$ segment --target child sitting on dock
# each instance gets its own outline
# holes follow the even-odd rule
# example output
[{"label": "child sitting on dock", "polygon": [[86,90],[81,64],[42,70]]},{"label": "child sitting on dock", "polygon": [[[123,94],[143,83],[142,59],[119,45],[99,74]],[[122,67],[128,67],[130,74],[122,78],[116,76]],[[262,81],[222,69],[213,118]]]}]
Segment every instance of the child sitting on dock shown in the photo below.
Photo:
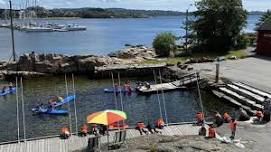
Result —
[{"label": "child sitting on dock", "polygon": [[143,135],[144,132],[147,136],[148,133],[149,132],[144,129],[145,127],[145,126],[144,122],[137,122],[136,124],[136,128],[134,128],[140,132],[140,135]]},{"label": "child sitting on dock", "polygon": [[160,119],[157,119],[155,123],[156,123],[156,127],[160,129],[163,129],[165,127],[165,123],[162,118],[158,118]]},{"label": "child sitting on dock", "polygon": [[201,126],[204,122],[204,114],[201,112],[197,112],[195,117],[197,122],[195,123],[199,126]]},{"label": "child sitting on dock", "polygon": [[64,139],[68,139],[69,138],[71,134],[68,128],[66,127],[62,127],[60,131],[60,137]]}]

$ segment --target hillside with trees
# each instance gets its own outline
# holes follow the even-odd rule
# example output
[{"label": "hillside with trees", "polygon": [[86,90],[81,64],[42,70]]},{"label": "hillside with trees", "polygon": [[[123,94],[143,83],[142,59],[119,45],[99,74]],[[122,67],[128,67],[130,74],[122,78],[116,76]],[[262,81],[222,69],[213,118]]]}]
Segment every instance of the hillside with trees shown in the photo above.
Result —
[{"label": "hillside with trees", "polygon": [[[107,9],[101,8],[67,8],[51,9],[47,9],[43,7],[38,6],[36,7],[30,7],[25,10],[31,11],[35,11],[38,17],[40,18],[61,17],[69,17],[90,18],[143,18],[147,17],[164,16],[175,16],[182,15],[185,13],[175,11],[171,11],[151,10],[134,10],[118,8],[105,8]],[[0,16],[3,18],[5,16],[4,12],[8,13],[8,11],[3,10],[5,9],[0,9]],[[18,16],[18,10],[16,10],[17,14],[16,16]]]}]

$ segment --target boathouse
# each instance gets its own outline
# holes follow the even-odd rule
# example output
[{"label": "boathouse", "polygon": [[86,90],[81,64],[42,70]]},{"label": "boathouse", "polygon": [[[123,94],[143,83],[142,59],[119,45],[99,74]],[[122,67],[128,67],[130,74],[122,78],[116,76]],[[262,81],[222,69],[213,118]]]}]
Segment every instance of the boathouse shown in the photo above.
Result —
[{"label": "boathouse", "polygon": [[261,55],[270,56],[271,56],[271,18],[266,21],[260,26],[259,27],[257,30],[258,31],[257,36],[257,46],[256,50],[257,54]]}]

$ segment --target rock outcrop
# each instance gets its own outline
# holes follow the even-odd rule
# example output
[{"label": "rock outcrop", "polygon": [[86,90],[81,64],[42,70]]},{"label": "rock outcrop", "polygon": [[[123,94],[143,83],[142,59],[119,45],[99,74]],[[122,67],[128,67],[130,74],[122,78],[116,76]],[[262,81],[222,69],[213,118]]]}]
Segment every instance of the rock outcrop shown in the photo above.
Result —
[{"label": "rock outcrop", "polygon": [[34,52],[20,56],[19,61],[16,63],[0,64],[0,68],[3,70],[16,71],[25,71],[41,73],[52,74],[75,73],[89,73],[94,72],[94,68],[97,67],[112,65],[119,65],[136,64],[141,62],[147,59],[154,58],[156,55],[153,49],[148,48],[143,46],[130,46],[125,49],[113,54],[106,56],[85,55],[67,56],[59,54],[37,54]]}]

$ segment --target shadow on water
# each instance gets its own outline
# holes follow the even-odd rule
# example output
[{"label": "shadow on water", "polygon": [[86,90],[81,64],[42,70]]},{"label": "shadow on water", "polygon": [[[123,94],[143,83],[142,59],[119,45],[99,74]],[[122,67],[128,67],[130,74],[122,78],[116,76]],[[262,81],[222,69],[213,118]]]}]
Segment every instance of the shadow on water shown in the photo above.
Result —
[{"label": "shadow on water", "polygon": [[[45,136],[58,134],[61,127],[65,126],[69,126],[69,119],[68,115],[65,116],[40,115],[33,115],[31,109],[40,103],[46,104],[50,98],[55,95],[66,96],[64,77],[52,77],[48,78],[37,78],[24,81],[25,116],[26,124],[26,134],[27,138]],[[111,80],[91,80],[83,76],[78,76],[75,80],[77,114],[79,126],[86,122],[86,116],[90,113],[106,109],[121,109],[120,95],[117,96],[117,102],[115,102],[114,94],[105,94],[103,90],[105,88],[110,88],[112,84]],[[197,96],[193,93],[189,91],[179,91],[165,92],[165,105],[162,99],[162,94],[159,94],[160,102],[162,110],[162,116],[165,117],[165,112],[163,108],[165,106],[167,112],[168,120],[171,123],[177,122],[192,121],[196,112],[200,110]],[[157,94],[145,96],[132,93],[130,96],[126,95],[122,95],[122,99],[124,110],[127,114],[128,118],[126,122],[133,127],[135,123],[139,121],[151,122],[160,117],[160,109]],[[0,131],[1,141],[16,140],[17,135],[16,114],[16,96],[13,94],[0,99]],[[204,107],[208,115],[210,115],[214,109],[223,111],[226,110],[229,112],[234,111],[230,107],[225,105],[221,102],[217,102],[217,99],[203,92]],[[74,132],[75,130],[75,124],[74,107],[73,102],[70,102],[71,109],[70,113],[72,118],[72,126]],[[133,87],[137,81],[153,80],[150,78],[132,78],[131,81]],[[20,136],[23,137],[22,118],[22,112],[20,109]],[[71,79],[69,76],[68,81],[68,89],[70,94],[72,94],[72,86]],[[123,84],[128,79],[122,79]],[[67,104],[62,107],[67,110]]]}]

